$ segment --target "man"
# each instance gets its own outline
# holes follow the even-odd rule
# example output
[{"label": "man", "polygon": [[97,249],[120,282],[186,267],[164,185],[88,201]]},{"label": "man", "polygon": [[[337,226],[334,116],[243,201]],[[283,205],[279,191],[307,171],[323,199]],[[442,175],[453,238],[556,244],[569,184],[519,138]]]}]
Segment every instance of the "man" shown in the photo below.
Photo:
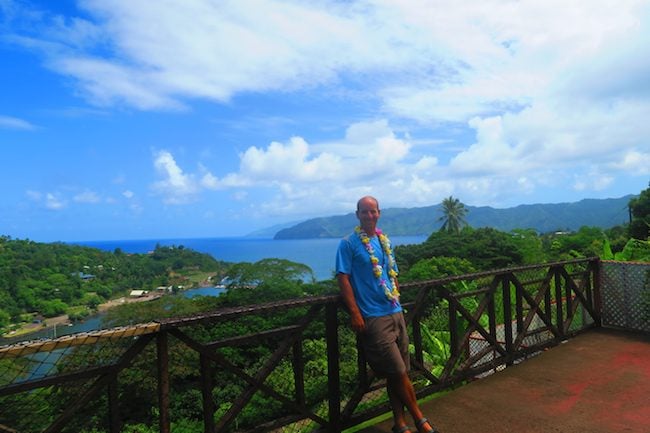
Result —
[{"label": "man", "polygon": [[373,197],[367,196],[358,200],[356,214],[360,223],[354,233],[342,239],[337,250],[336,263],[336,274],[342,297],[350,313],[352,328],[359,337],[368,362],[377,375],[386,378],[388,395],[394,418],[393,433],[409,433],[405,415],[405,407],[413,418],[419,433],[438,433],[423,415],[418,405],[414,389],[408,374],[409,367],[408,338],[402,308],[399,302],[399,288],[397,280],[397,268],[388,238],[377,227],[380,214],[378,201]]}]

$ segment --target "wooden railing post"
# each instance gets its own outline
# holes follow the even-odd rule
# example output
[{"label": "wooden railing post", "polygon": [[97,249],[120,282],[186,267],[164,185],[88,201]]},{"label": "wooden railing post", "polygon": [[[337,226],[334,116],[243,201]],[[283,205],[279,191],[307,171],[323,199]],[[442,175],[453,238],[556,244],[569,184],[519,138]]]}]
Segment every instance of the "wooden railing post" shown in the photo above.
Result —
[{"label": "wooden railing post", "polygon": [[337,433],[341,431],[341,403],[339,363],[338,323],[337,313],[338,311],[338,303],[331,302],[326,305],[326,332],[327,352],[328,374],[328,392],[329,398],[328,415],[329,421],[327,430],[332,433]]},{"label": "wooden railing post", "polygon": [[596,312],[596,316],[594,319],[596,326],[601,327],[602,325],[602,263],[600,259],[596,259],[590,262],[590,266],[592,271],[593,297],[593,301],[594,311]]},{"label": "wooden railing post", "polygon": [[209,358],[205,354],[201,353],[200,356],[201,380],[201,386],[203,407],[204,429],[205,433],[213,433],[216,431],[214,418],[215,406],[213,399],[212,392],[214,386],[213,381],[213,368]]},{"label": "wooden railing post", "polygon": [[424,365],[423,349],[422,342],[422,336],[419,313],[418,315],[417,312],[414,315],[411,323],[413,336],[413,343],[415,350],[415,358],[420,365]]},{"label": "wooden railing post", "polygon": [[564,339],[565,335],[564,319],[563,308],[563,297],[561,279],[561,273],[559,268],[556,264],[553,268],[553,275],[555,292],[556,308],[556,314],[557,328],[560,334],[561,339]]},{"label": "wooden railing post", "polygon": [[572,292],[571,285],[568,280],[570,276],[565,264],[564,269],[566,277],[560,278],[560,281],[564,280],[565,297],[566,301],[565,303],[566,307],[566,315],[567,331],[573,318],[573,296]]},{"label": "wooden railing post", "polygon": [[108,384],[108,403],[109,409],[108,413],[109,417],[109,429],[110,433],[119,433],[121,429],[121,424],[119,406],[119,398],[117,377],[117,373],[113,373],[111,378]]},{"label": "wooden railing post", "polygon": [[302,338],[294,343],[292,353],[292,364],[294,376],[295,392],[295,398],[297,403],[302,407],[306,406],[304,379],[304,367],[302,343]]},{"label": "wooden railing post", "polygon": [[169,390],[169,366],[168,343],[168,336],[167,332],[163,331],[157,334],[157,350],[158,372],[158,393],[159,415],[159,427],[161,433],[170,433],[170,420],[169,407],[170,403]]},{"label": "wooden railing post", "polygon": [[450,333],[450,346],[451,357],[456,357],[460,353],[461,349],[459,346],[459,338],[458,321],[457,321],[455,304],[448,300],[449,329]]},{"label": "wooden railing post", "polygon": [[513,361],[515,356],[513,341],[512,314],[512,302],[510,294],[510,284],[509,275],[502,275],[502,289],[504,318],[504,338],[507,357],[506,364],[509,366],[513,365]]}]

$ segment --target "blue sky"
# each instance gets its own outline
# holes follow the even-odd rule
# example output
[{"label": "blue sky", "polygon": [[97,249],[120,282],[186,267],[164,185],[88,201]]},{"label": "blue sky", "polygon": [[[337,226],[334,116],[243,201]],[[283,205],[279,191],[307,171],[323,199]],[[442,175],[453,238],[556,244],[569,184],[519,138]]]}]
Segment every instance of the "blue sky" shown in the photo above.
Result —
[{"label": "blue sky", "polygon": [[236,236],[278,224],[352,212],[359,196],[375,194],[383,208],[430,206],[451,195],[472,206],[512,207],[520,204],[572,202],[585,198],[609,198],[638,193],[649,185],[650,171],[650,4],[646,1],[409,1],[105,0],[55,1],[0,0],[0,193],[0,235],[43,241],[64,241]]}]

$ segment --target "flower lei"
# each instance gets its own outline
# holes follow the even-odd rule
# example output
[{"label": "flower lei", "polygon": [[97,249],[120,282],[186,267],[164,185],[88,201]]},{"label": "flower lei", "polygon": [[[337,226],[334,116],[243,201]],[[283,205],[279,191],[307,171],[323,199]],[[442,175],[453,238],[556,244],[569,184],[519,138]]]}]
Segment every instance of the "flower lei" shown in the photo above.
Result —
[{"label": "flower lei", "polygon": [[383,277],[383,269],[374,253],[374,249],[367,234],[362,230],[360,226],[356,226],[355,231],[369,255],[374,276],[378,279],[380,285],[384,290],[386,297],[390,300],[393,305],[397,304],[400,294],[397,288],[396,279],[398,274],[395,270],[395,264],[389,238],[379,229],[375,230],[383,250],[388,259],[388,264],[389,268],[388,273],[391,282],[392,290],[388,288],[387,281]]}]

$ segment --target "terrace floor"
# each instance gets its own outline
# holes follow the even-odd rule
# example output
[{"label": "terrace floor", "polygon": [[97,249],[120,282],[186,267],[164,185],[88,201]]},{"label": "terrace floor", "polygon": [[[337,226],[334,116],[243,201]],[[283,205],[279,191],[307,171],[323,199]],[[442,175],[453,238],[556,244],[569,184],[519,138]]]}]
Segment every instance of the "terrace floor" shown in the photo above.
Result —
[{"label": "terrace floor", "polygon": [[[650,433],[650,336],[614,330],[599,329],[589,331],[522,363],[490,376],[461,387],[447,394],[421,404],[424,413],[442,433]],[[361,430],[364,433],[385,433],[391,431],[392,418]]]}]

